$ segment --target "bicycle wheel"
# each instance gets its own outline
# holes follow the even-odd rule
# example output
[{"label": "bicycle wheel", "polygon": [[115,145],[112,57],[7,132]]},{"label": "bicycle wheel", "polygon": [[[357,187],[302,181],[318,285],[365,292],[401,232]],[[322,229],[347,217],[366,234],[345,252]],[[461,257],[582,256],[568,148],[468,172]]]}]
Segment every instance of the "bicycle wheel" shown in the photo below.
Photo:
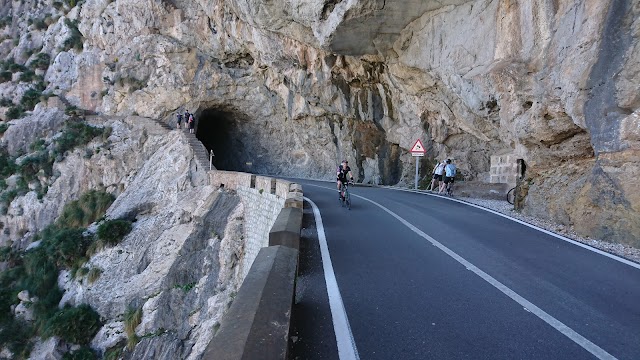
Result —
[{"label": "bicycle wheel", "polygon": [[514,187],[510,189],[507,194],[507,200],[509,204],[513,205],[515,200],[515,187]]},{"label": "bicycle wheel", "polygon": [[345,201],[346,208],[347,207],[350,211],[351,207],[351,200],[350,195],[347,190],[344,197]]}]

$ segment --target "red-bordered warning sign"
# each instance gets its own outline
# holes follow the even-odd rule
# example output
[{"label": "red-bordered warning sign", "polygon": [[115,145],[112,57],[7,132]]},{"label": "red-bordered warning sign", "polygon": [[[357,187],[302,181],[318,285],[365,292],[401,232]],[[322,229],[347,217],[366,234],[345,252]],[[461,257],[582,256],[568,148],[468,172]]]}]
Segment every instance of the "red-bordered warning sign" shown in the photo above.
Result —
[{"label": "red-bordered warning sign", "polygon": [[413,146],[410,151],[412,156],[423,156],[425,155],[426,151],[420,139],[418,139]]}]

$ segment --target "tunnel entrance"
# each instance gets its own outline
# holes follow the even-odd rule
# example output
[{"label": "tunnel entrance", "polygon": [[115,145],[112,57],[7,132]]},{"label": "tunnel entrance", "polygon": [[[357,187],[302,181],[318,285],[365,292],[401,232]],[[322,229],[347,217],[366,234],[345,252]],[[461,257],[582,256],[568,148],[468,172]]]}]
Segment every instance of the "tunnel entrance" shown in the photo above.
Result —
[{"label": "tunnel entrance", "polygon": [[250,172],[252,164],[251,157],[251,145],[245,129],[249,119],[244,115],[239,113],[217,109],[205,109],[199,114],[197,125],[196,136],[205,146],[209,150],[214,152],[213,164],[217,169],[224,170]]}]

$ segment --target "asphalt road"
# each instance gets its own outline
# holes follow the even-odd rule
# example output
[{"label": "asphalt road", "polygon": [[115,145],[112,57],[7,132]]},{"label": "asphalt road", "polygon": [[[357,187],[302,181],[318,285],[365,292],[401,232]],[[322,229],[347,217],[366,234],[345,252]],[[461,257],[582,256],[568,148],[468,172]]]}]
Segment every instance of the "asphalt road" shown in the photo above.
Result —
[{"label": "asphalt road", "polygon": [[[352,187],[353,205],[350,211],[339,206],[336,191],[331,183],[295,180],[302,184],[305,196],[317,205],[321,215],[333,269],[359,359],[584,359],[601,358],[640,359],[640,269],[483,210],[435,196],[378,188]],[[294,310],[293,344],[290,359],[339,359],[337,340],[346,336],[334,328],[327,287],[322,263],[319,236],[309,202],[305,202],[305,210],[298,285]]]}]

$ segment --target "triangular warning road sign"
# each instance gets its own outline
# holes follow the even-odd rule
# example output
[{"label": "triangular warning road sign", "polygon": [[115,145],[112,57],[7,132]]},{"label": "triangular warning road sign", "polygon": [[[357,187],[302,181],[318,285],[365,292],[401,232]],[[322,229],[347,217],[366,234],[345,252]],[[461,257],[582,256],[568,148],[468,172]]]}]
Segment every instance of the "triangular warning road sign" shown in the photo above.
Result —
[{"label": "triangular warning road sign", "polygon": [[424,154],[426,151],[420,139],[418,139],[411,149],[410,152],[413,153],[419,153]]}]

